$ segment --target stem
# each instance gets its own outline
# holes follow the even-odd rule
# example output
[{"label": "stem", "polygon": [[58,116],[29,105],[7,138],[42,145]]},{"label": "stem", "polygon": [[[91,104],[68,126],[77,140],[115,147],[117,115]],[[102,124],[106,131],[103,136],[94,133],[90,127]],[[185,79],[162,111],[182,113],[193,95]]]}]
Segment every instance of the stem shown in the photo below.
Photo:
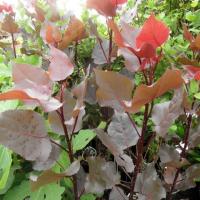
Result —
[{"label": "stem", "polygon": [[112,42],[113,32],[114,31],[110,30],[109,35],[109,59],[108,57],[109,65],[111,63],[112,51]]},{"label": "stem", "polygon": [[[180,158],[180,159],[184,158],[186,153],[186,149],[188,145],[188,142],[190,130],[192,122],[192,114],[190,114],[187,119],[187,124],[185,132],[184,142],[184,146],[181,153]],[[172,186],[167,198],[165,199],[169,200],[172,200],[172,194],[175,188],[178,177],[180,172],[180,168],[178,169],[177,169],[173,182]]]},{"label": "stem", "polygon": [[[70,138],[69,133],[68,135],[67,127],[65,123],[64,111],[63,106],[60,109],[60,111],[61,121],[65,135],[66,140],[68,148],[68,153],[71,164],[74,161],[73,152],[72,144]],[[75,200],[79,200],[78,193],[77,183],[77,179],[76,175],[73,175],[72,177],[73,185]],[[61,86],[61,92],[60,99],[61,103],[63,103],[64,89],[65,88],[63,84]]]},{"label": "stem", "polygon": [[146,104],[145,107],[144,117],[142,131],[140,138],[137,145],[138,149],[137,158],[135,167],[132,178],[131,183],[129,200],[132,200],[133,198],[135,185],[137,178],[137,176],[140,170],[142,161],[143,159],[144,140],[144,136],[146,132],[147,127],[148,117],[149,104]]},{"label": "stem", "polygon": [[11,33],[12,43],[13,48],[13,52],[15,59],[17,57],[16,54],[15,42],[14,35],[15,34]]}]

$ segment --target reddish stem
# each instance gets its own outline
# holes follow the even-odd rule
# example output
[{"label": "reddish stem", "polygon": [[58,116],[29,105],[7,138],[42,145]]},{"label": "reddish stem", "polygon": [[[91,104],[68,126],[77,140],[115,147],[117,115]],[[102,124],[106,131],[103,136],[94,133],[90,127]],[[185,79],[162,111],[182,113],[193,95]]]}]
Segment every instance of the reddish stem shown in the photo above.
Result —
[{"label": "reddish stem", "polygon": [[139,140],[137,145],[138,149],[137,158],[136,162],[135,167],[131,181],[130,193],[129,200],[132,200],[133,198],[135,186],[138,174],[140,170],[143,158],[144,141],[144,136],[146,132],[147,127],[148,117],[149,104],[146,104],[145,107],[144,117],[142,131],[141,136]]},{"label": "reddish stem", "polygon": [[[65,123],[64,111],[63,106],[60,109],[60,114],[62,126],[64,131],[67,144],[68,148],[68,153],[71,164],[74,160],[73,154],[73,150],[71,140],[67,130],[67,127]],[[77,179],[76,175],[73,175],[72,177],[73,185],[75,200],[79,200],[78,193],[77,183]],[[64,101],[63,96],[64,98],[64,91],[65,85],[61,84],[61,89],[60,93],[61,91],[60,100],[62,104]]]},{"label": "reddish stem", "polygon": [[12,43],[13,48],[13,52],[15,59],[17,57],[16,54],[15,42],[14,35],[15,34],[11,33]]}]

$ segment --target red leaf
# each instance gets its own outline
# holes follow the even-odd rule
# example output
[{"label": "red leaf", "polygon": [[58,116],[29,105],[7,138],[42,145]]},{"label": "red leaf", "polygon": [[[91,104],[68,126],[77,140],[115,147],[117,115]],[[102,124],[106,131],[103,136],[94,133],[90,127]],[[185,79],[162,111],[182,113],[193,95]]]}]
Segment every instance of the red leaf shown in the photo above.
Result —
[{"label": "red leaf", "polygon": [[101,14],[105,16],[109,16],[114,17],[116,14],[116,4],[112,4],[114,3],[110,1],[112,0],[87,0],[87,7],[93,9],[94,9]]},{"label": "red leaf", "polygon": [[195,80],[200,80],[200,71],[196,73],[194,77]]},{"label": "red leaf", "polygon": [[118,5],[123,4],[127,2],[127,0],[110,0],[113,5]]},{"label": "red leaf", "polygon": [[179,88],[184,82],[184,80],[182,78],[181,71],[179,70],[170,70],[168,69],[153,85],[149,86],[142,84],[136,88],[132,101],[132,103],[131,107],[129,107],[124,104],[125,108],[126,106],[127,112],[135,113],[139,111],[141,107],[148,103],[149,103],[154,99],[162,95],[168,91],[174,89]]},{"label": "red leaf", "polygon": [[200,67],[192,66],[186,66],[186,68],[191,76],[196,80],[200,80]]},{"label": "red leaf", "polygon": [[0,13],[4,11],[8,13],[13,13],[13,9],[11,5],[4,3],[0,5]]},{"label": "red leaf", "polygon": [[56,48],[52,46],[50,46],[50,59],[49,59],[51,63],[50,62],[49,69],[48,68],[50,78],[54,81],[58,81],[66,79],[69,76],[73,73],[74,67],[67,55],[63,52]]},{"label": "red leaf", "polygon": [[170,30],[169,29],[163,22],[157,20],[153,14],[146,20],[146,21],[144,24],[142,29],[139,35],[136,40],[136,45],[139,49],[145,43],[149,43],[155,48],[156,48],[162,45],[168,38]]},{"label": "red leaf", "polygon": [[111,28],[114,33],[114,40],[116,44],[120,47],[125,47],[124,40],[117,26],[114,22],[113,20],[109,19],[108,19],[107,23],[109,27],[110,28]]},{"label": "red leaf", "polygon": [[156,56],[156,52],[154,47],[150,44],[148,43],[144,43],[141,48],[138,52],[137,55],[141,58],[152,58]]},{"label": "red leaf", "polygon": [[192,42],[193,38],[192,34],[191,33],[188,29],[186,25],[184,23],[183,28],[183,34],[184,38],[190,42]]},{"label": "red leaf", "polygon": [[10,91],[3,93],[0,94],[0,100],[16,100],[14,99],[24,100],[33,99],[24,92],[19,90],[13,90],[15,91]]}]

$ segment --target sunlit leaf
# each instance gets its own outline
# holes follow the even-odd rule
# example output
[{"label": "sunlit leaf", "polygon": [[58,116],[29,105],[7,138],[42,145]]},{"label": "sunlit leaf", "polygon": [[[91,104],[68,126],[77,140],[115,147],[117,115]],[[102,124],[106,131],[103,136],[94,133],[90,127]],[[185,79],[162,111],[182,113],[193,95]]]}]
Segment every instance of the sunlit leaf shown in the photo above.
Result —
[{"label": "sunlit leaf", "polygon": [[170,31],[168,27],[162,22],[157,20],[153,14],[145,21],[145,22],[140,33],[139,34],[136,40],[136,44],[138,48],[143,47],[141,46],[145,43],[149,43],[150,44],[155,48],[156,48],[160,46],[168,39],[169,35],[169,31]]},{"label": "sunlit leaf", "polygon": [[50,59],[49,59],[51,63],[50,63],[48,71],[49,73],[50,78],[54,81],[58,81],[66,79],[69,76],[73,73],[74,67],[69,58],[65,53],[58,49],[52,46],[50,46]]},{"label": "sunlit leaf", "polygon": [[142,106],[143,106],[148,103],[149,103],[154,99],[162,95],[166,92],[170,90],[179,88],[184,82],[181,75],[181,71],[177,70],[167,70],[161,77],[161,78],[156,81],[153,85],[149,86],[142,84],[136,88],[132,101],[132,105],[129,107],[127,106],[126,110],[129,112],[134,113],[138,112]]},{"label": "sunlit leaf", "polygon": [[58,46],[60,49],[64,49],[68,47],[72,42],[78,42],[78,41],[87,37],[87,33],[85,27],[85,25],[80,20],[73,16],[74,17],[71,17],[69,24],[66,30],[65,31],[62,41],[60,42]]}]

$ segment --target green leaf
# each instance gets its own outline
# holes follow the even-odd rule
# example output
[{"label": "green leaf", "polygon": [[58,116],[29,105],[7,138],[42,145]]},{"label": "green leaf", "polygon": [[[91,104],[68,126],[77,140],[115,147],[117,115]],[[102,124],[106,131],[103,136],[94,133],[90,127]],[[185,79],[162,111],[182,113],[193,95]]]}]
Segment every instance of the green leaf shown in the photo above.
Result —
[{"label": "green leaf", "polygon": [[29,196],[30,192],[29,181],[23,181],[20,185],[16,186],[8,191],[4,197],[3,200],[14,200],[12,199],[18,200],[22,200]]},{"label": "green leaf", "polygon": [[16,109],[19,104],[19,101],[17,100],[8,100],[6,101],[0,101],[0,112],[3,112],[9,110]]},{"label": "green leaf", "polygon": [[35,192],[31,192],[30,188],[30,184],[29,181],[23,181],[20,185],[16,186],[7,192],[3,199],[4,200],[14,200],[12,199],[19,200],[23,200],[26,198],[30,200],[61,200],[62,198],[61,196],[65,189],[65,188],[60,186],[57,184],[53,183],[40,188],[39,190]]},{"label": "green leaf", "polygon": [[41,62],[41,57],[37,55],[32,55],[28,56],[26,55],[21,56],[23,57],[19,57],[14,60],[16,63],[25,64],[36,65],[40,66],[42,61]]},{"label": "green leaf", "polygon": [[82,195],[80,199],[83,200],[95,200],[96,198],[94,195],[90,194],[84,194],[86,195]]},{"label": "green leaf", "polygon": [[194,94],[198,92],[199,88],[199,83],[197,81],[193,80],[191,80],[190,85],[190,94]]},{"label": "green leaf", "polygon": [[195,98],[200,99],[200,91],[198,94],[197,92],[194,96]]},{"label": "green leaf", "polygon": [[12,161],[11,152],[11,151],[4,147],[5,146],[0,145],[0,189],[3,189],[6,185],[8,178],[9,174]]},{"label": "green leaf", "polygon": [[61,196],[62,194],[65,190],[65,188],[60,186],[57,184],[50,184],[40,188],[37,192],[31,193],[30,200],[61,200],[62,198]]},{"label": "green leaf", "polygon": [[14,181],[15,177],[15,172],[18,168],[19,169],[21,168],[18,166],[12,166],[10,170],[10,171],[6,184],[4,188],[0,190],[0,195],[5,194],[11,187]]},{"label": "green leaf", "polygon": [[105,129],[106,127],[106,122],[102,121],[101,122],[98,127],[100,129]]},{"label": "green leaf", "polygon": [[75,152],[80,150],[84,148],[96,135],[94,131],[93,130],[85,129],[87,130],[83,130],[79,131],[79,132],[73,139],[73,151]]},{"label": "green leaf", "polygon": [[10,67],[5,65],[4,63],[0,63],[0,76],[5,77],[11,77],[12,74],[11,69]]},{"label": "green leaf", "polygon": [[198,6],[199,0],[193,0],[191,3],[191,7],[195,8],[196,7]]}]

